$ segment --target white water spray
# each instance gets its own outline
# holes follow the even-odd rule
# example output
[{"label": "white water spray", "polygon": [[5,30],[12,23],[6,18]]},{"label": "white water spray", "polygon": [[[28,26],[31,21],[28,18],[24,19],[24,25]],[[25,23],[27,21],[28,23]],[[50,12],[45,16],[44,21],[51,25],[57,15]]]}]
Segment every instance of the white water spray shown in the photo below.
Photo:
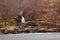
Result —
[{"label": "white water spray", "polygon": [[22,15],[22,19],[21,22],[24,23],[25,23],[25,19]]},{"label": "white water spray", "polygon": [[22,17],[21,22],[24,23],[25,23],[25,19],[22,14],[23,14],[23,10],[22,9],[19,15]]}]

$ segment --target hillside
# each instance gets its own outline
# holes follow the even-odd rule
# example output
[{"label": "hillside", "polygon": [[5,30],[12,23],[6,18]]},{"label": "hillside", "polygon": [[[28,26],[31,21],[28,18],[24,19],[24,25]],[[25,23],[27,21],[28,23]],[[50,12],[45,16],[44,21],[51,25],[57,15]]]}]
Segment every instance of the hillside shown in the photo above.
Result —
[{"label": "hillside", "polygon": [[[59,11],[57,11],[60,8],[60,1],[59,0],[50,0],[48,1],[48,0],[0,0],[0,18],[2,18],[2,15],[6,15],[8,18],[12,16],[17,16],[18,13],[20,13],[20,10],[23,9],[26,11],[24,15],[25,15],[25,17],[27,20],[31,20],[29,19],[29,16],[31,16],[32,14],[33,13],[34,16],[33,16],[33,19],[32,20],[41,20],[49,23],[55,24],[55,22],[60,25],[60,14],[59,13],[60,10]],[[29,9],[30,11],[34,11],[32,13],[27,12]],[[31,15],[30,14],[31,14]],[[30,17],[31,18],[31,17]]]}]

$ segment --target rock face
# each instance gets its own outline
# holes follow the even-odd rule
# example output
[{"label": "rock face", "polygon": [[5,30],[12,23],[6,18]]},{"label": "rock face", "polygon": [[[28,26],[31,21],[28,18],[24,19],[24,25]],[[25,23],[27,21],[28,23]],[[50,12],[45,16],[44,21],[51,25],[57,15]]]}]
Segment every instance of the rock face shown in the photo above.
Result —
[{"label": "rock face", "polygon": [[[0,18],[2,18],[2,15],[6,15],[8,18],[13,16],[17,16],[17,15],[20,11],[21,9],[26,10],[31,10],[35,12],[30,13],[28,12],[25,13],[25,17],[28,21],[29,18],[33,18],[30,20],[40,20],[54,24],[55,24],[56,21],[58,25],[59,24],[60,26],[60,16],[57,11],[60,7],[60,0],[0,0]],[[29,17],[29,16],[33,15],[32,14],[35,16],[33,17]],[[36,14],[34,15],[33,13],[34,13]],[[31,14],[32,15],[30,15],[30,14]]]}]

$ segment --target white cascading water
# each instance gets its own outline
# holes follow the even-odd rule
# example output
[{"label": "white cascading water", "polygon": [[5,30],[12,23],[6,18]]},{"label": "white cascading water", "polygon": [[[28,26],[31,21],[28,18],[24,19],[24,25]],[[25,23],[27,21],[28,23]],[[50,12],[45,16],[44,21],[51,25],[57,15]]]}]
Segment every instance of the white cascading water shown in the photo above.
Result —
[{"label": "white cascading water", "polygon": [[19,15],[22,15],[21,18],[22,16],[21,22],[24,23],[25,23],[25,18],[24,18],[22,14],[23,14],[23,13],[22,9]]},{"label": "white cascading water", "polygon": [[21,22],[24,23],[25,23],[25,19],[22,15],[22,19]]}]

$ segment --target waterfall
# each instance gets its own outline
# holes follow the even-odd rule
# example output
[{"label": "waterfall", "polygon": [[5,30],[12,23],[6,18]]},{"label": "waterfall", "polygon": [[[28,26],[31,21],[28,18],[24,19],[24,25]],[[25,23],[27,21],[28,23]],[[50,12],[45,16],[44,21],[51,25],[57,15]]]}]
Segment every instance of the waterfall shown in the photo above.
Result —
[{"label": "waterfall", "polygon": [[23,10],[21,10],[19,14],[20,16],[23,15]]},{"label": "waterfall", "polygon": [[25,23],[25,18],[22,16],[21,22],[24,23]]},{"label": "waterfall", "polygon": [[24,23],[25,23],[25,18],[23,16],[23,10],[21,10],[19,15],[21,16],[21,22]]}]

